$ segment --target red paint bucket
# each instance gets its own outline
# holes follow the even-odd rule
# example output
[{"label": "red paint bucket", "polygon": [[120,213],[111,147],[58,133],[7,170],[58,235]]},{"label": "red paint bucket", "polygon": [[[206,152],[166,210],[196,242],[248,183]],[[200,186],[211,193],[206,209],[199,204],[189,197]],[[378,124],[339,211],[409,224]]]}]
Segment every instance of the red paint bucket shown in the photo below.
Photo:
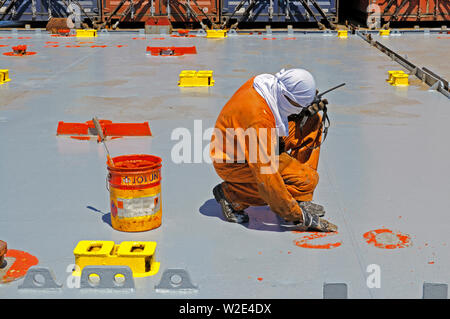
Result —
[{"label": "red paint bucket", "polygon": [[147,231],[159,227],[161,224],[162,211],[161,198],[161,176],[162,158],[151,155],[124,155],[124,156],[113,157],[114,167],[107,163],[109,173],[108,177],[110,196],[112,228],[122,231],[130,232]]}]

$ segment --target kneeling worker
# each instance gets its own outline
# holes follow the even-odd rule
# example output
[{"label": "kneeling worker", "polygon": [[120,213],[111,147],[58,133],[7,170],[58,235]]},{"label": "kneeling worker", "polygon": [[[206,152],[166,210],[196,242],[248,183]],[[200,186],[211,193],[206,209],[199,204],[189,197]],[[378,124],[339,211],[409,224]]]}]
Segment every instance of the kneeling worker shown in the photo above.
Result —
[{"label": "kneeling worker", "polygon": [[[317,171],[323,127],[322,118],[318,111],[325,109],[328,102],[324,99],[318,102],[315,98],[317,93],[314,78],[308,71],[301,69],[282,70],[275,75],[262,74],[248,80],[232,97],[222,109],[217,119],[211,143],[210,153],[216,173],[225,181],[213,189],[214,197],[221,206],[225,218],[230,222],[243,223],[248,222],[248,216],[244,210],[250,206],[260,206],[269,205],[271,210],[286,220],[300,225],[304,229],[329,232],[338,230],[336,226],[322,218],[325,212],[323,206],[312,203],[313,193],[319,179]],[[306,107],[306,122],[294,118]],[[235,159],[239,150],[243,156],[240,161]]]}]

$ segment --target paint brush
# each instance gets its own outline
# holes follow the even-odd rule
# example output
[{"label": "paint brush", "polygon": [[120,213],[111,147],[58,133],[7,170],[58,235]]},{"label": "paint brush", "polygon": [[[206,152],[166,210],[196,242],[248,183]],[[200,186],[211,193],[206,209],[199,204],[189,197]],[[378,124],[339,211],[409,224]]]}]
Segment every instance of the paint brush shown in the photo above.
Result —
[{"label": "paint brush", "polygon": [[107,153],[107,162],[109,165],[114,167],[114,163],[110,155],[109,151],[105,142],[105,138],[100,124],[97,118],[97,117],[94,116],[93,119],[92,118],[94,124],[97,131],[97,133],[100,139],[100,141],[104,146]]}]

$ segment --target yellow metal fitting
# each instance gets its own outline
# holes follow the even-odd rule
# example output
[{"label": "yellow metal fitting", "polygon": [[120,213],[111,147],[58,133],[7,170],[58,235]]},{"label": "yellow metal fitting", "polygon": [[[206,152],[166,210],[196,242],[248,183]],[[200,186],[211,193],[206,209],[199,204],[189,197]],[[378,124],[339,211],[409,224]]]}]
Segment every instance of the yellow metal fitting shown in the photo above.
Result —
[{"label": "yellow metal fitting", "polygon": [[337,33],[338,33],[338,37],[341,38],[347,38],[348,36],[348,31],[346,30],[338,30]]},{"label": "yellow metal fitting", "polygon": [[409,83],[408,79],[409,75],[404,73],[394,73],[393,76],[393,80],[391,84],[394,86],[408,86],[409,84]]},{"label": "yellow metal fitting", "polygon": [[223,38],[227,37],[227,30],[223,30],[220,29],[216,30],[206,30],[207,34],[207,38]]},{"label": "yellow metal fitting", "polygon": [[97,30],[93,29],[83,30],[85,29],[77,29],[76,32],[76,36],[79,37],[97,37]]},{"label": "yellow metal fitting", "polygon": [[78,243],[73,252],[75,256],[75,262],[76,266],[73,276],[80,276],[82,271],[85,266],[96,266],[100,265],[121,266],[128,266],[132,271],[134,277],[145,277],[154,275],[159,272],[160,263],[155,261],[154,255],[157,244],[156,242],[144,241],[135,242],[129,241],[122,242],[119,246],[112,241],[93,241],[85,240]]},{"label": "yellow metal fitting", "polygon": [[177,86],[184,87],[196,87],[209,86],[213,86],[215,82],[213,78],[213,70],[202,70],[198,71],[192,70],[184,70],[179,75],[180,79]]},{"label": "yellow metal fitting", "polygon": [[394,74],[405,74],[404,71],[400,70],[391,70],[393,71],[388,71],[388,79],[386,80],[387,82],[392,84],[393,82]]},{"label": "yellow metal fitting", "polygon": [[9,82],[10,81],[9,74],[9,70],[7,69],[0,69],[0,84],[2,84],[6,82]]},{"label": "yellow metal fitting", "polygon": [[390,30],[388,29],[386,30],[379,30],[379,35],[382,36],[389,36],[390,34]]}]

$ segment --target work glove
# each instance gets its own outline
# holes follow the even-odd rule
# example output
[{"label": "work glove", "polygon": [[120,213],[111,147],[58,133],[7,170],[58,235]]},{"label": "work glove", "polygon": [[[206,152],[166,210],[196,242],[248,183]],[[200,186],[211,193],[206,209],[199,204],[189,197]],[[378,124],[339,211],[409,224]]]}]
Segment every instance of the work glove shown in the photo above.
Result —
[{"label": "work glove", "polygon": [[303,222],[296,222],[295,224],[299,226],[304,229],[308,230],[324,232],[336,232],[338,229],[338,227],[330,222],[324,219],[319,217],[318,215],[314,215],[304,210],[302,210],[303,216]]},{"label": "work glove", "polygon": [[322,99],[321,101],[317,102],[315,102],[308,107],[308,115],[311,116],[315,115],[316,113],[320,111],[324,111],[326,108],[326,106],[328,103],[327,99]]}]

